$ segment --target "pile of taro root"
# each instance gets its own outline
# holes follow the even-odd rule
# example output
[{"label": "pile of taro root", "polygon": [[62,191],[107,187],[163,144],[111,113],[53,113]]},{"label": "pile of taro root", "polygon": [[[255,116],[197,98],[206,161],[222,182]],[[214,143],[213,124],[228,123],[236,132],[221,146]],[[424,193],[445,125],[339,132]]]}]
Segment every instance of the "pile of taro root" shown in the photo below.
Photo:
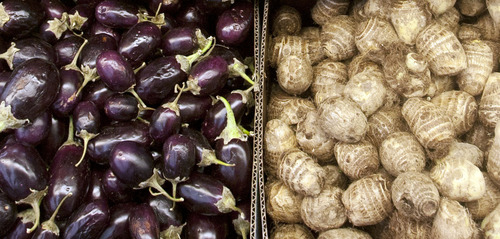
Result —
[{"label": "pile of taro root", "polygon": [[250,227],[253,109],[253,56],[254,12],[253,3],[245,1],[205,0],[180,1],[142,0],[4,0],[0,5],[0,238],[102,238],[248,238]]},{"label": "pile of taro root", "polygon": [[271,67],[271,82],[264,139],[264,160],[266,205],[267,215],[271,219],[270,237],[283,239],[294,238],[378,238],[382,239],[421,238],[445,239],[500,238],[500,165],[500,81],[499,65],[500,47],[500,0],[318,0],[311,3],[296,1],[280,1],[271,7],[267,62]]}]

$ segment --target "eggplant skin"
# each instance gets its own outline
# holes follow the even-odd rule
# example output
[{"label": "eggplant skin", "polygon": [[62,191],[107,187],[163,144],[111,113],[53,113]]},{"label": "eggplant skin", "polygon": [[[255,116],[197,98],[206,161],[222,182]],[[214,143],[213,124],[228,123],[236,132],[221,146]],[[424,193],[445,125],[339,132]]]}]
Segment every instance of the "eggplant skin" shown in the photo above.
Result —
[{"label": "eggplant skin", "polygon": [[45,12],[41,10],[42,6],[40,5],[39,1],[29,0],[6,0],[1,3],[0,20],[0,32],[4,35],[11,37],[19,38],[27,35],[40,25],[43,20],[45,16]]},{"label": "eggplant skin", "polygon": [[10,106],[12,113],[16,119],[28,119],[32,120],[48,109],[58,94],[60,86],[59,73],[57,67],[51,62],[38,58],[34,58],[24,62],[14,69],[9,80],[0,96],[0,102],[4,101],[6,106]]}]

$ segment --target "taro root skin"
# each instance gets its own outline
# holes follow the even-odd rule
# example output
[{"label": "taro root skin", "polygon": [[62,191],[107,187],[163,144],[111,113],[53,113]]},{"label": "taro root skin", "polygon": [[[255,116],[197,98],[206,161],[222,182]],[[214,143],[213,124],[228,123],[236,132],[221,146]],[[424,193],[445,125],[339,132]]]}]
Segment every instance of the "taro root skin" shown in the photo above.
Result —
[{"label": "taro root skin", "polygon": [[292,95],[299,95],[305,92],[309,87],[312,83],[313,79],[313,69],[309,62],[304,59],[300,56],[290,55],[291,56],[286,56],[278,63],[277,74],[277,79],[279,84],[284,91]]},{"label": "taro root skin", "polygon": [[314,237],[310,230],[305,226],[301,224],[282,224],[274,228],[270,236],[271,239],[314,239]]},{"label": "taro root skin", "polygon": [[378,170],[380,163],[376,147],[369,142],[364,140],[357,143],[351,143],[339,142],[335,145],[334,149],[335,157],[340,169],[352,180],[356,180],[369,175],[374,174]]},{"label": "taro root skin", "polygon": [[302,219],[300,215],[301,205],[304,196],[293,191],[280,181],[275,181],[271,182],[267,182],[265,187],[266,195],[266,204],[267,212],[272,219],[277,222],[292,223],[301,223]]},{"label": "taro root skin", "polygon": [[322,129],[331,137],[343,142],[354,143],[360,141],[366,133],[368,127],[367,123],[367,119],[365,115],[357,105],[357,104],[348,99],[342,98],[338,99],[328,98],[320,104],[318,112],[320,116],[319,118]]},{"label": "taro root skin", "polygon": [[325,172],[321,166],[315,162],[313,158],[312,158],[304,152],[298,149],[291,149],[281,155],[278,176],[283,181],[286,186],[299,193],[306,196],[316,196],[322,191],[324,184]]},{"label": "taro root skin", "polygon": [[385,169],[392,175],[397,177],[401,173],[412,171],[420,172],[423,171],[426,163],[426,159],[424,150],[415,137],[411,133],[405,132],[397,132],[388,136],[382,143],[379,149],[380,160]]},{"label": "taro root skin", "polygon": [[330,229],[338,228],[343,225],[347,218],[345,213],[345,209],[342,203],[341,199],[343,191],[339,188],[330,186],[326,186],[320,194],[314,197],[307,196],[302,200],[301,209],[301,217],[305,224],[310,228],[316,231],[324,231]]}]

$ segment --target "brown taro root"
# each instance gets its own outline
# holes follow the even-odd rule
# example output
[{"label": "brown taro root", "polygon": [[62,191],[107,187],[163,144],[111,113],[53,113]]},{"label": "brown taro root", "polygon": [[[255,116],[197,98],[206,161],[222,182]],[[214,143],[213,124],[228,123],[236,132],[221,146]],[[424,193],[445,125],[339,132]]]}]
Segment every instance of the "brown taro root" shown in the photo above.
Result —
[{"label": "brown taro root", "polygon": [[284,57],[292,55],[300,56],[313,65],[324,59],[324,53],[319,46],[319,41],[317,42],[305,39],[299,36],[287,35],[281,35],[283,36],[278,36],[273,39],[270,45],[270,63],[271,67],[276,68],[280,61],[282,61]]},{"label": "brown taro root", "polygon": [[352,79],[355,75],[364,71],[370,71],[374,70],[376,71],[380,71],[380,66],[371,59],[368,55],[364,54],[359,54],[352,58],[348,66],[348,77]]},{"label": "brown taro root", "polygon": [[344,96],[348,98],[357,103],[360,108],[365,114],[367,116],[369,116],[379,109],[384,103],[386,96],[386,90],[384,84],[384,76],[382,72],[377,70],[372,70],[370,71],[364,71],[357,74],[348,81],[344,89]]},{"label": "brown taro root", "polygon": [[404,215],[398,211],[394,211],[390,218],[387,228],[389,236],[387,237],[397,239],[395,238],[416,239],[431,238],[431,234],[432,222],[430,221],[419,221]]},{"label": "brown taro root", "polygon": [[264,167],[267,175],[277,177],[280,157],[282,153],[290,149],[299,147],[296,139],[295,132],[286,124],[282,121],[278,119],[274,119],[267,122],[264,137]]},{"label": "brown taro root", "polygon": [[304,223],[310,228],[315,231],[323,231],[336,228],[340,228],[343,225],[347,218],[345,214],[345,209],[341,200],[343,190],[337,187],[329,186],[325,186],[322,192],[318,195],[314,197],[307,196],[302,200],[301,209],[301,216]]},{"label": "brown taro root", "polygon": [[457,33],[457,37],[461,42],[471,40],[476,40],[481,39],[481,34],[480,30],[476,27],[472,25],[468,24],[461,24]]},{"label": "brown taro root", "polygon": [[266,192],[266,206],[267,212],[271,218],[276,222],[294,223],[298,223],[302,222],[300,215],[300,210],[303,196],[297,193],[290,189],[280,181],[270,181],[266,182],[265,190]]},{"label": "brown taro root", "polygon": [[485,239],[492,239],[499,238],[500,236],[500,206],[498,206],[485,217],[481,224],[481,228],[483,231],[485,235]]},{"label": "brown taro root", "polygon": [[278,9],[276,14],[273,20],[273,36],[284,35],[296,35],[301,31],[302,21],[300,13],[297,9],[287,5],[283,5]]},{"label": "brown taro root", "polygon": [[431,18],[431,14],[425,7],[422,1],[414,0],[397,0],[392,2],[390,13],[391,22],[395,29],[401,41],[407,44],[411,45],[415,44],[415,40],[420,31],[427,25]]},{"label": "brown taro root", "polygon": [[320,25],[324,25],[326,23],[332,18],[338,15],[342,15],[347,13],[350,2],[349,0],[318,0],[314,6],[311,11],[311,16],[314,21],[315,22]]},{"label": "brown taro root", "polygon": [[454,33],[439,23],[430,23],[425,29],[421,31],[416,40],[416,46],[418,53],[420,53],[429,64],[429,67],[432,72],[437,75],[456,75],[467,67],[467,58],[464,50]]},{"label": "brown taro root", "polygon": [[302,27],[299,33],[299,36],[306,40],[312,40],[316,41],[320,39],[320,34],[321,30],[320,27]]},{"label": "brown taro root", "polygon": [[314,237],[310,230],[305,226],[300,224],[280,224],[282,225],[277,225],[273,230],[270,237],[272,239],[314,239]]},{"label": "brown taro root", "polygon": [[471,17],[480,15],[482,13],[486,10],[486,4],[484,0],[457,0],[456,4],[461,14],[467,16],[471,16]]},{"label": "brown taro root", "polygon": [[364,3],[362,15],[363,16],[359,16],[363,19],[367,17],[378,17],[389,21],[390,19],[390,8],[387,6],[390,6],[391,2],[390,0],[368,0]]},{"label": "brown taro root", "polygon": [[360,22],[357,26],[355,37],[355,42],[357,47],[361,54],[365,54],[371,52],[377,52],[381,51],[383,46],[391,45],[391,44],[399,42],[399,39],[395,31],[390,22],[386,20],[376,17],[371,17],[364,21]]},{"label": "brown taro root", "polygon": [[431,98],[442,93],[446,91],[451,91],[455,89],[455,81],[454,77],[450,76],[438,76],[434,74],[431,74],[431,84],[429,88],[427,96],[431,97]]},{"label": "brown taro root", "polygon": [[337,229],[333,229],[319,233],[318,239],[371,239],[372,237],[367,233],[358,229],[352,228],[341,228]]},{"label": "brown taro root", "polygon": [[341,62],[336,62],[329,59],[325,59],[317,65],[313,67],[314,77],[310,89],[314,97],[315,104],[318,105],[327,98],[339,98],[342,96],[347,78],[347,68],[345,64]]},{"label": "brown taro root", "polygon": [[302,56],[291,55],[289,56],[285,56],[278,64],[277,73],[277,80],[282,89],[289,94],[294,95],[299,95],[305,92],[309,87],[312,83],[313,79],[313,69],[309,62],[302,58]]},{"label": "brown taro root", "polygon": [[389,179],[380,174],[374,174],[352,182],[345,191],[342,197],[342,201],[346,209],[348,220],[355,226],[364,226],[373,225],[381,222],[393,212],[393,206],[391,200],[391,192]]},{"label": "brown taro root", "polygon": [[500,36],[500,27],[497,23],[496,25],[493,19],[489,13],[485,13],[479,17],[474,25],[476,27],[480,30],[482,37],[485,40],[498,41],[498,40]]},{"label": "brown taro root", "polygon": [[496,24],[500,24],[500,1],[498,0],[486,0],[486,5],[489,13],[495,23]]},{"label": "brown taro root", "polygon": [[395,132],[387,137],[380,146],[379,150],[381,163],[386,170],[392,175],[397,177],[399,174],[412,171],[419,172],[423,171],[426,164],[426,159],[424,150],[415,137],[411,133],[405,132]]},{"label": "brown taro root", "polygon": [[435,16],[435,21],[441,25],[445,26],[447,29],[456,34],[460,26],[459,22],[461,18],[461,16],[459,12],[455,7],[452,7],[442,14],[436,17]]},{"label": "brown taro root", "polygon": [[321,128],[331,137],[343,142],[352,143],[360,141],[366,133],[368,127],[366,117],[357,104],[346,98],[332,99],[334,98],[328,98],[321,103],[318,108],[319,118]]},{"label": "brown taro root", "polygon": [[404,216],[420,221],[432,219],[436,213],[439,207],[439,202],[440,198],[438,190],[431,179],[423,173],[417,172],[407,172],[399,175],[393,182],[391,190],[392,190],[392,200],[398,212]]},{"label": "brown taro root", "polygon": [[457,82],[460,89],[474,96],[480,95],[483,90],[489,75],[491,74],[493,67],[493,53],[490,47],[484,42],[480,40],[470,40],[462,42],[463,48],[467,57],[467,67],[463,71],[458,74],[457,78]]},{"label": "brown taro root", "polygon": [[340,169],[352,180],[356,180],[375,173],[378,170],[380,163],[376,147],[365,139],[357,143],[352,143],[338,142],[335,146],[334,150],[336,159]]},{"label": "brown taro root", "polygon": [[492,71],[494,72],[498,71],[500,54],[500,43],[499,43],[495,41],[487,40],[483,40],[490,48],[492,50],[493,56],[493,69]]},{"label": "brown taro root", "polygon": [[319,194],[324,187],[325,172],[322,167],[318,164],[308,155],[304,152],[298,149],[292,149],[282,154],[280,162],[278,176],[284,183],[286,185],[296,192],[308,196],[314,196]]},{"label": "brown taro root", "polygon": [[328,58],[334,61],[339,61],[348,59],[354,56],[357,51],[355,41],[355,30],[356,24],[353,18],[349,16],[343,15],[333,17],[326,23],[322,26],[320,38],[321,42],[321,46],[325,53]]},{"label": "brown taro root", "polygon": [[472,219],[470,215],[466,209],[457,201],[442,197],[440,203],[439,209],[434,218],[432,227],[431,232],[431,238],[450,239],[468,239],[473,238],[474,235],[478,233],[478,228],[476,224]]},{"label": "brown taro root", "polygon": [[500,73],[496,72],[490,75],[486,83],[481,99],[479,103],[478,115],[479,119],[486,127],[490,128],[495,128],[496,124],[500,119]]},{"label": "brown taro root", "polygon": [[492,144],[489,150],[488,155],[486,168],[491,180],[500,187],[500,124],[497,124],[496,128],[495,129],[495,136]]},{"label": "brown taro root", "polygon": [[486,188],[486,193],[478,200],[465,203],[465,205],[471,214],[473,219],[477,220],[486,217],[489,213],[493,211],[500,201],[500,190],[497,186],[490,178],[486,172],[482,172],[485,180]]},{"label": "brown taro root", "polygon": [[318,120],[318,115],[316,111],[312,111],[307,113],[307,114],[303,120],[297,124],[296,134],[296,138],[299,145],[302,150],[317,159],[321,163],[327,163],[334,160],[334,148],[336,140],[332,138],[329,138],[327,134],[320,128]]},{"label": "brown taro root", "polygon": [[456,0],[426,0],[428,4],[429,9],[431,10],[433,14],[437,16],[442,14],[454,6],[456,2]]},{"label": "brown taro root", "polygon": [[450,160],[461,158],[466,160],[470,162],[480,169],[483,168],[484,154],[478,147],[472,144],[455,141],[451,146],[448,155],[443,158],[445,160],[452,159]]},{"label": "brown taro root", "polygon": [[346,189],[348,185],[348,179],[341,170],[338,166],[332,165],[327,165],[322,167],[325,171],[325,186],[328,185],[341,188],[342,189]]},{"label": "brown taro root", "polygon": [[370,141],[378,148],[382,142],[389,135],[393,133],[403,131],[407,131],[407,127],[404,122],[404,120],[401,113],[401,109],[398,107],[383,107],[368,118],[368,130],[366,136],[369,141]]},{"label": "brown taro root", "polygon": [[307,112],[317,110],[313,102],[307,99],[296,97],[291,96],[282,91],[278,85],[272,87],[270,98],[267,107],[267,112],[268,120],[275,119],[280,119],[284,122],[289,125],[294,125],[301,121],[305,116]]},{"label": "brown taro root", "polygon": [[404,118],[413,133],[421,144],[426,150],[428,157],[434,160],[441,158],[447,155],[451,144],[453,143],[455,135],[453,125],[449,117],[444,114],[441,109],[431,103],[420,98],[409,98],[404,104],[401,111]]},{"label": "brown taro root", "polygon": [[473,96],[463,91],[447,91],[438,95],[431,100],[432,103],[442,109],[450,118],[453,124],[456,135],[461,135],[465,133],[471,129],[476,119],[478,106]]},{"label": "brown taro root", "polygon": [[493,136],[492,132],[488,129],[481,123],[478,121],[476,121],[472,128],[467,133],[465,136],[465,142],[472,144],[476,146],[482,151],[485,153],[484,156],[488,156],[486,155],[493,141]]}]

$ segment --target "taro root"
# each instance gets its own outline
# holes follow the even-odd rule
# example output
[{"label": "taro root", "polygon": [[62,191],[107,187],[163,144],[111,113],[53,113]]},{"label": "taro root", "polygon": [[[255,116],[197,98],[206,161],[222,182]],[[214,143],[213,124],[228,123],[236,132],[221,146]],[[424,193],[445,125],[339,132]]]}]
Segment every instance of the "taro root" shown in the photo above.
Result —
[{"label": "taro root", "polygon": [[304,39],[299,36],[286,35],[284,36],[278,36],[273,39],[270,45],[270,65],[275,68],[282,60],[286,56],[292,55],[301,56],[307,61],[314,65],[324,58],[324,53],[321,51],[317,51],[317,47],[314,43],[314,41]]},{"label": "taro root", "polygon": [[411,133],[405,132],[395,132],[387,137],[380,146],[379,150],[381,163],[386,170],[392,175],[397,177],[399,174],[412,171],[419,172],[423,171],[426,163],[426,159],[424,150],[415,137]]},{"label": "taro root", "polygon": [[320,127],[318,121],[318,115],[316,111],[308,112],[303,120],[297,124],[296,133],[296,139],[302,150],[317,159],[321,163],[327,163],[333,160],[334,152],[333,148],[334,148],[336,141],[328,136]]},{"label": "taro root", "polygon": [[367,139],[373,143],[377,148],[386,138],[386,137],[393,133],[402,131],[406,131],[407,126],[405,124],[399,107],[383,107],[368,118],[368,130],[366,135]]},{"label": "taro root", "polygon": [[349,98],[353,101],[358,104],[360,109],[364,112],[367,117],[374,113],[376,111],[383,105],[386,97],[386,89],[384,85],[384,77],[381,71],[364,71],[353,76],[347,83],[345,87],[344,92],[345,97]]},{"label": "taro root", "polygon": [[274,228],[270,236],[271,239],[314,239],[313,235],[309,229],[303,225],[299,224],[282,224]]},{"label": "taro root", "polygon": [[429,9],[431,10],[433,14],[437,16],[442,14],[451,8],[455,5],[456,0],[426,0],[428,4]]},{"label": "taro root", "polygon": [[347,68],[345,64],[341,62],[337,62],[330,59],[327,59],[322,61],[317,65],[313,67],[314,77],[310,89],[314,97],[314,101],[317,106],[323,101],[327,98],[339,98],[342,96],[347,78]]},{"label": "taro root", "polygon": [[278,63],[277,74],[277,80],[282,89],[289,94],[294,95],[299,95],[303,93],[308,89],[311,84],[313,80],[313,69],[309,62],[305,60],[302,56],[290,55],[291,56],[286,56]]},{"label": "taro root", "polygon": [[500,124],[497,124],[497,125],[495,129],[495,136],[493,142],[489,150],[487,160],[486,168],[491,180],[498,186],[500,185]]},{"label": "taro root", "polygon": [[272,219],[277,222],[294,223],[298,223],[302,222],[301,215],[300,217],[301,204],[304,196],[293,191],[280,181],[273,181],[275,182],[268,181],[265,186],[266,196],[266,206],[267,212]]},{"label": "taro root", "polygon": [[468,40],[470,41],[461,42],[467,58],[467,68],[458,74],[457,81],[458,85],[461,90],[466,92],[474,96],[480,95],[483,90],[489,75],[491,74],[493,67],[493,53],[491,48],[484,42],[480,40]]},{"label": "taro root", "polygon": [[282,153],[290,149],[297,148],[298,146],[297,140],[294,131],[286,124],[282,121],[278,119],[274,119],[267,122],[264,137],[264,167],[267,175],[276,176],[278,175],[278,169],[280,161],[280,157]]},{"label": "taro root", "polygon": [[404,118],[413,133],[424,148],[425,148],[428,155],[431,159],[436,159],[441,158],[448,154],[450,145],[453,143],[455,135],[453,125],[448,117],[442,113],[441,109],[435,105],[420,98],[409,98],[404,104],[401,111]]},{"label": "taro root", "polygon": [[472,25],[466,24],[461,24],[457,33],[457,37],[461,42],[466,41],[473,40],[477,40],[481,38],[481,34],[480,30]]},{"label": "taro root", "polygon": [[476,121],[472,128],[466,133],[465,138],[465,142],[477,146],[479,149],[485,153],[484,155],[486,158],[488,151],[490,147],[493,142],[493,136],[492,132],[481,123],[478,121]]},{"label": "taro root", "polygon": [[470,215],[466,209],[457,201],[442,197],[440,203],[439,209],[434,218],[432,227],[431,232],[431,238],[456,239],[462,239],[473,238],[473,235],[477,233],[478,229],[476,223],[472,219]]},{"label": "taro root", "polygon": [[396,32],[398,35],[400,40],[406,44],[415,44],[415,40],[420,31],[430,22],[431,16],[430,12],[425,8],[422,1],[414,0],[398,0],[393,2],[391,7],[390,14],[391,22],[394,27]]},{"label": "taro root", "polygon": [[364,140],[357,143],[352,143],[338,142],[335,146],[334,150],[336,159],[340,169],[352,180],[356,180],[375,173],[378,170],[380,163],[376,147],[369,142]]},{"label": "taro root", "polygon": [[338,166],[332,165],[327,165],[322,168],[325,170],[325,187],[328,185],[336,187],[343,189],[346,189],[348,185],[348,179],[341,170]]},{"label": "taro root", "polygon": [[483,231],[486,237],[484,238],[491,239],[498,238],[500,235],[500,229],[498,225],[499,225],[500,221],[500,206],[498,206],[485,217],[481,224],[481,228]]},{"label": "taro root", "polygon": [[475,99],[469,94],[463,91],[447,91],[438,95],[431,100],[432,103],[444,110],[444,111],[451,119],[456,135],[461,135],[465,133],[471,129],[476,119],[477,113],[477,105]]},{"label": "taro root", "polygon": [[353,18],[345,15],[339,15],[331,18],[326,24],[322,26],[320,38],[321,40],[321,46],[324,50],[325,53],[328,58],[334,61],[339,61],[348,59],[354,56],[357,51],[355,41],[355,28],[356,24]]},{"label": "taro root", "polygon": [[381,222],[393,212],[393,206],[391,200],[391,183],[388,178],[380,174],[374,174],[356,181],[350,184],[343,194],[342,201],[346,209],[348,220],[355,226],[364,226],[373,225]]},{"label": "taro root", "polygon": [[301,215],[302,219],[307,226],[313,230],[318,231],[324,231],[330,229],[339,228],[343,225],[347,218],[345,213],[345,209],[341,200],[343,190],[339,188],[331,186],[325,186],[322,192],[318,195],[314,197],[307,196],[302,200],[301,209]]},{"label": "taro root", "polygon": [[356,239],[371,239],[372,237],[367,233],[358,229],[352,228],[341,228],[337,229],[333,229],[319,233],[318,239],[343,239],[347,238]]},{"label": "taro root", "polygon": [[342,15],[347,13],[350,2],[349,0],[318,0],[314,6],[311,11],[311,16],[314,21],[315,22],[320,25],[324,25],[330,20],[334,17],[338,15]]},{"label": "taro root", "polygon": [[452,160],[460,158],[464,159],[470,162],[480,169],[483,168],[484,154],[478,147],[472,144],[455,141],[455,142],[451,144],[449,152],[442,160],[446,160],[450,159]]},{"label": "taro root", "polygon": [[361,54],[365,54],[371,52],[376,52],[381,51],[383,46],[388,45],[399,42],[399,38],[391,24],[386,20],[376,17],[372,17],[359,23],[356,30],[355,37],[355,42],[357,47]]},{"label": "taro root", "polygon": [[438,190],[431,179],[425,174],[418,172],[407,172],[399,175],[393,182],[391,190],[392,190],[392,201],[400,214],[406,217],[421,221],[424,220],[432,219],[436,213],[439,207],[439,202],[440,198]]},{"label": "taro root", "polygon": [[446,27],[449,30],[454,33],[458,32],[459,26],[459,22],[461,18],[461,16],[459,12],[455,7],[450,7],[447,11],[440,15],[436,17],[435,16],[435,21],[439,24]]},{"label": "taro root", "polygon": [[368,127],[367,124],[367,119],[365,115],[358,106],[357,104],[348,99],[344,98],[335,99],[333,98],[328,98],[319,105],[318,109],[320,124],[321,128],[331,137],[343,142],[352,143],[360,141],[366,133]]},{"label": "taro root", "polygon": [[[461,14],[467,16],[477,16],[484,12],[487,8],[487,4],[484,0],[457,0],[456,4]],[[494,1],[488,1],[490,0],[486,1],[487,2],[496,2]]]},{"label": "taro root", "polygon": [[[486,3],[487,9],[491,17],[495,23],[496,24],[500,24],[500,1],[496,0],[487,0],[485,1]],[[483,1],[476,0],[471,2],[483,2],[484,5],[484,1]],[[481,3],[477,3],[478,5]],[[471,3],[470,5],[472,5]]]},{"label": "taro root", "polygon": [[292,125],[296,124],[302,120],[309,111],[314,111],[316,108],[313,102],[307,99],[296,97],[290,96],[283,92],[278,86],[272,89],[270,98],[268,104],[267,108],[267,112],[268,120],[276,119],[280,119],[288,125]]},{"label": "taro root", "polygon": [[409,217],[405,216],[399,211],[394,211],[389,220],[387,227],[388,234],[393,238],[419,239],[422,238],[431,238],[431,233],[432,223],[429,221],[419,221]]},{"label": "taro root", "polygon": [[302,26],[302,22],[300,12],[296,9],[290,6],[284,5],[278,9],[276,14],[273,20],[273,36],[284,35],[297,35],[300,31]]},{"label": "taro root", "polygon": [[477,27],[480,31],[483,40],[486,40],[497,41],[500,36],[500,26],[494,22],[494,21],[490,14],[486,13],[479,17],[473,26]]},{"label": "taro root", "polygon": [[500,190],[497,186],[490,178],[487,173],[483,172],[482,173],[485,180],[486,190],[485,194],[478,200],[465,203],[465,205],[470,213],[473,219],[477,220],[485,218],[489,213],[493,211],[500,201]]},{"label": "taro root", "polygon": [[313,160],[309,155],[298,149],[291,149],[281,155],[278,175],[285,185],[289,187],[296,192],[308,196],[317,196],[322,190],[324,185],[325,173],[322,167]]},{"label": "taro root", "polygon": [[500,73],[495,72],[490,75],[487,81],[479,104],[478,115],[479,119],[486,127],[491,128],[495,128],[496,124],[500,119]]}]

